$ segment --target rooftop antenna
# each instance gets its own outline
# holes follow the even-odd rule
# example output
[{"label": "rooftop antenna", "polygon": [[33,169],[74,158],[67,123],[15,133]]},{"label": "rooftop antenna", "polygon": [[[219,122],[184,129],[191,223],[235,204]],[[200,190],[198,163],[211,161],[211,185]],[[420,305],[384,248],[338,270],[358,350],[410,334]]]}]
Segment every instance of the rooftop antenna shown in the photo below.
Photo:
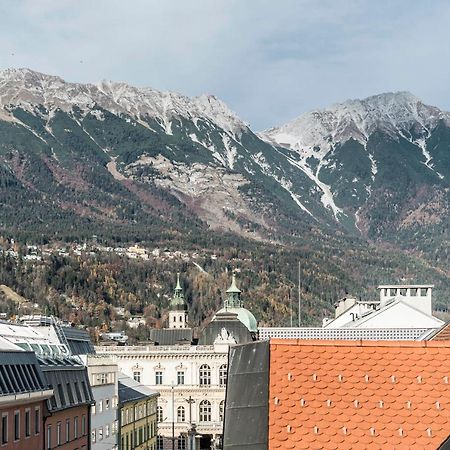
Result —
[{"label": "rooftop antenna", "polygon": [[290,305],[290,326],[292,329],[293,325],[293,304],[291,292],[291,288],[290,287],[288,293]]},{"label": "rooftop antenna", "polygon": [[298,327],[301,327],[301,263],[299,259],[298,266]]}]

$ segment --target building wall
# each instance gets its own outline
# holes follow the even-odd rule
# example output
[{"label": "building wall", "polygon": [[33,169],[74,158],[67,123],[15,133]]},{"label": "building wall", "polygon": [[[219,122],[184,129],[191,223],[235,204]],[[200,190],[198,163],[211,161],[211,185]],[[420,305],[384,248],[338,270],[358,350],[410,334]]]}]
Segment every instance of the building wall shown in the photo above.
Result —
[{"label": "building wall", "polygon": [[[45,422],[44,445],[44,449],[73,450],[89,450],[89,424],[90,406],[83,405],[54,412],[46,418]],[[61,423],[61,444],[58,446],[58,423]],[[78,420],[78,438],[74,436],[76,417]],[[69,424],[69,435],[67,438],[66,427],[66,420]],[[50,431],[51,439],[50,446],[48,441],[49,433],[49,427],[51,427]],[[83,430],[83,422],[85,419],[85,426]]]},{"label": "building wall", "polygon": [[[40,401],[21,405],[17,405],[0,406],[0,450],[36,450],[44,448],[44,435],[43,418],[46,412],[45,401]],[[3,428],[2,430],[3,417],[7,417],[7,443],[2,444]],[[15,441],[15,414],[19,412],[19,439]],[[26,411],[30,413],[29,430],[29,436],[26,436]],[[35,426],[35,413],[36,409],[39,413],[38,430]]]},{"label": "building wall", "polygon": [[118,442],[118,379],[117,375],[118,369],[117,365],[109,358],[101,357],[94,355],[90,355],[85,358],[90,382],[95,404],[91,409],[91,446],[92,450],[112,450],[117,448]]},{"label": "building wall", "polygon": [[114,384],[100,386],[92,386],[92,391],[96,404],[91,409],[91,438],[92,450],[111,450],[116,448],[118,441],[118,428],[117,417],[118,411],[117,407],[118,405],[117,390]]},{"label": "building wall", "polygon": [[156,450],[157,422],[156,410],[157,406],[157,397],[148,399],[144,399],[140,401],[126,403],[121,406],[119,411],[120,417],[119,421],[120,425],[119,450]]}]

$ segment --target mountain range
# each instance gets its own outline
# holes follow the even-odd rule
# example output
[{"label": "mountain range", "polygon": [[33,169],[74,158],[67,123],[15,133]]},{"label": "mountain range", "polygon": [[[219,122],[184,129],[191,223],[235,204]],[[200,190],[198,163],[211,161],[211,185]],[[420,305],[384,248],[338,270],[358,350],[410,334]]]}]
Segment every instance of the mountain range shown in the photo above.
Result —
[{"label": "mountain range", "polygon": [[428,105],[408,92],[386,93],[359,100],[351,100],[304,114],[287,124],[260,132],[254,131],[219,99],[209,94],[191,98],[174,93],[134,87],[124,83],[105,81],[94,84],[77,84],[27,69],[8,69],[0,72],[0,233],[25,239],[75,239],[96,234],[115,240],[188,240],[198,243],[215,230],[270,245],[298,245],[312,233],[356,239],[362,247],[369,243],[379,249],[392,248],[414,253],[447,275],[450,186],[450,113]]}]

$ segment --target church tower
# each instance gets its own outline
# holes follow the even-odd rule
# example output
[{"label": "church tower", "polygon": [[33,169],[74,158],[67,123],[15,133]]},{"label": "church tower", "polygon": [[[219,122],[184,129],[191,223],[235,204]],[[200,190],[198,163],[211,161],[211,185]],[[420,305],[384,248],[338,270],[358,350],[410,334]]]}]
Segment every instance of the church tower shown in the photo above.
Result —
[{"label": "church tower", "polygon": [[169,321],[169,329],[184,329],[188,328],[187,319],[187,306],[185,302],[183,291],[181,287],[180,282],[179,273],[177,273],[177,283],[174,292],[173,296],[170,302]]},{"label": "church tower", "polygon": [[225,309],[234,308],[241,308],[243,307],[243,303],[241,299],[241,290],[237,287],[236,282],[236,278],[234,274],[233,273],[232,279],[232,283],[230,287],[228,288],[226,292],[227,296],[226,300],[224,301]]}]

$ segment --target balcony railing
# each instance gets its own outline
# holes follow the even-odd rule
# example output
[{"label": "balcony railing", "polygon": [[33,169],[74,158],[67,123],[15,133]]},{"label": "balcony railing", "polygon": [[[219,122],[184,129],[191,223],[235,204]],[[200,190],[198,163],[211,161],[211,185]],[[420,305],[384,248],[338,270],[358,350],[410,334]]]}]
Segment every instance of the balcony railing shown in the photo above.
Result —
[{"label": "balcony railing", "polygon": [[214,345],[197,345],[193,346],[189,345],[159,346],[115,346],[114,347],[108,346],[96,346],[95,349],[98,355],[124,354],[133,353],[133,354],[140,353],[180,353],[222,353],[226,354],[226,352],[214,352]]}]

